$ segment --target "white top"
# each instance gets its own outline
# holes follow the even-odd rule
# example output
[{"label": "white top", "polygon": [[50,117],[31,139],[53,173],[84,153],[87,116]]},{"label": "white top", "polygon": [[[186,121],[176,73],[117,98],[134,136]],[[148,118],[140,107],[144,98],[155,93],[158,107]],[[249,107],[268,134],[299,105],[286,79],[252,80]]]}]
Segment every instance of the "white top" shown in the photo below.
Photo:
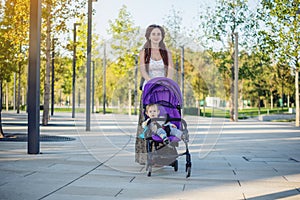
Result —
[{"label": "white top", "polygon": [[[165,77],[165,72],[164,63],[162,59],[158,60],[157,61],[152,59],[153,58],[150,58],[149,67],[149,75],[152,80],[152,78],[161,77]],[[144,87],[147,82],[145,79],[143,86],[143,90],[144,88]]]}]

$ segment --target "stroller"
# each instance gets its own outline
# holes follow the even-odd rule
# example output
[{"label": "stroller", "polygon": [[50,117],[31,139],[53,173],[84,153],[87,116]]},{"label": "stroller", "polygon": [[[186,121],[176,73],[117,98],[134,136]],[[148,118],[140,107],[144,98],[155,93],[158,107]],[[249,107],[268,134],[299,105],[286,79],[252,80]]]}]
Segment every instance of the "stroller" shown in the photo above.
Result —
[{"label": "stroller", "polygon": [[[168,78],[162,77],[152,78],[144,87],[144,91],[142,96],[142,100],[145,119],[149,118],[145,115],[145,109],[148,104],[157,104],[161,106],[159,106],[160,114],[159,118],[153,118],[148,121],[147,126],[148,127],[154,122],[162,122],[161,128],[162,127],[169,123],[176,125],[177,129],[182,130],[182,137],[180,138],[170,134],[170,129],[166,128],[166,131],[169,142],[169,144],[164,143],[161,137],[160,137],[149,129],[145,129],[144,134],[144,139],[146,140],[147,158],[146,167],[147,175],[151,176],[152,171],[152,167],[156,165],[161,166],[172,166],[174,169],[174,171],[178,171],[178,162],[177,158],[180,156],[186,155],[186,178],[190,177],[191,173],[191,156],[189,152],[188,145],[189,137],[187,128],[187,124],[185,120],[181,118],[182,95],[180,90],[178,84],[172,80]],[[178,154],[176,147],[178,147],[180,141],[183,141],[185,145],[185,152]]]}]

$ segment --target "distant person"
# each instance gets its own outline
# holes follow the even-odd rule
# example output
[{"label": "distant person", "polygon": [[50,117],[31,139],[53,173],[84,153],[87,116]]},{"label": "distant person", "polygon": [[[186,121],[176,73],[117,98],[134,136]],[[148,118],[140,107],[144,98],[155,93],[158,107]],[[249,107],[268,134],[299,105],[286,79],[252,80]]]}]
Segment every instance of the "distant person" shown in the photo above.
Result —
[{"label": "distant person", "polygon": [[[139,55],[140,66],[140,70],[143,80],[140,85],[140,89],[143,90],[146,82],[153,78],[158,77],[166,77],[172,79],[173,75],[173,66],[172,55],[170,51],[166,47],[164,42],[165,34],[165,30],[159,25],[154,24],[147,27],[145,35],[146,41]],[[145,164],[147,156],[146,151],[146,144],[144,140],[138,137],[141,132],[143,131],[142,124],[144,120],[142,105],[142,100],[140,103],[140,109],[136,140],[135,149],[136,154],[135,155],[135,161],[141,164]]]}]

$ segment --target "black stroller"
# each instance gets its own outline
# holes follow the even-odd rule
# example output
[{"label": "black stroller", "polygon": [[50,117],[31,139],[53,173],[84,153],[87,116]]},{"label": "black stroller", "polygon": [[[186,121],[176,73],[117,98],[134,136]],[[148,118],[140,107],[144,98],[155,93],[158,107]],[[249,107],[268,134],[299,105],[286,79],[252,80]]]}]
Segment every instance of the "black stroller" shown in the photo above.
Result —
[{"label": "black stroller", "polygon": [[[191,156],[189,152],[188,145],[189,137],[187,128],[187,124],[185,120],[181,118],[182,96],[181,92],[177,83],[172,80],[168,78],[162,77],[157,77],[159,78],[154,78],[147,82],[144,88],[142,98],[145,120],[147,117],[145,114],[145,109],[148,104],[158,104],[159,106],[160,114],[159,118],[151,119],[147,122],[147,127],[154,122],[162,122],[161,127],[165,129],[166,131],[169,143],[167,144],[164,143],[161,137],[149,129],[146,129],[143,136],[146,141],[147,155],[146,170],[148,176],[151,176],[152,171],[152,167],[156,165],[161,166],[172,166],[174,169],[174,171],[178,171],[178,162],[177,157],[185,155],[186,157],[186,166],[185,170],[187,179],[191,174]],[[168,126],[164,126],[169,123],[174,124],[182,133],[182,137],[180,138],[170,134],[170,129]],[[183,141],[185,145],[185,152],[179,154],[176,147],[178,147],[180,141]]]}]

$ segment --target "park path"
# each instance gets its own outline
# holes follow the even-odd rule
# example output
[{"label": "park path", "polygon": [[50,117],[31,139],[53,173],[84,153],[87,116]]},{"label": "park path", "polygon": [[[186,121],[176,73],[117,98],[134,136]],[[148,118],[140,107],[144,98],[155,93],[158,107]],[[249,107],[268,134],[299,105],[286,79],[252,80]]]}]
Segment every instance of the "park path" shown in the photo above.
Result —
[{"label": "park path", "polygon": [[[91,132],[85,132],[85,125],[84,114],[78,113],[75,120],[71,118],[69,113],[59,113],[52,117],[49,126],[41,127],[41,135],[71,138],[76,140],[65,141],[41,142],[41,155],[27,155],[27,142],[14,142],[0,141],[0,199],[28,200],[37,199],[53,200],[84,199],[212,199],[254,199],[258,200],[267,199],[300,199],[300,129],[295,127],[292,123],[282,123],[262,122],[252,119],[236,122],[230,122],[226,120],[188,116],[184,117],[187,122],[190,135],[190,141],[189,145],[192,156],[192,174],[190,178],[185,179],[185,157],[179,157],[179,169],[177,173],[170,167],[155,168],[150,178],[146,176],[145,167],[134,162],[134,150],[137,116],[106,114],[92,114]],[[3,112],[3,128],[6,133],[26,133],[26,113],[17,115],[10,112]],[[185,149],[183,144],[178,147],[179,152]]]}]

